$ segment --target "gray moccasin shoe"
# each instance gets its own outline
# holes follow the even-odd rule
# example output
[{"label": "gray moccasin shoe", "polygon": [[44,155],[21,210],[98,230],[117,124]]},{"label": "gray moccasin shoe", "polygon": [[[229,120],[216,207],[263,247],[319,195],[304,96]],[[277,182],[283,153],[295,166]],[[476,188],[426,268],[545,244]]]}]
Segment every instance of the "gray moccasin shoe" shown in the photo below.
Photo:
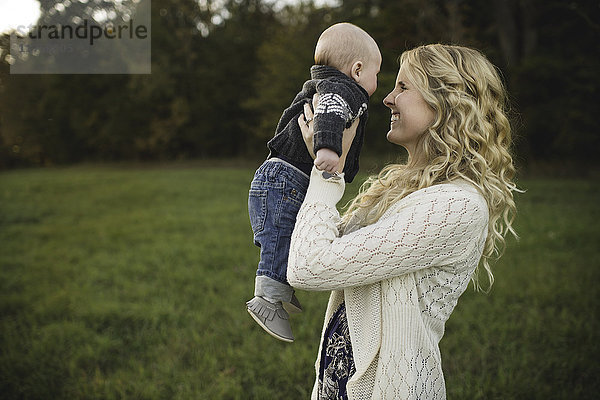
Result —
[{"label": "gray moccasin shoe", "polygon": [[294,341],[294,337],[292,331],[289,320],[289,316],[283,307],[282,302],[274,303],[270,302],[261,297],[255,296],[254,298],[246,303],[248,311],[254,320],[268,333],[272,336],[280,340],[290,343]]}]

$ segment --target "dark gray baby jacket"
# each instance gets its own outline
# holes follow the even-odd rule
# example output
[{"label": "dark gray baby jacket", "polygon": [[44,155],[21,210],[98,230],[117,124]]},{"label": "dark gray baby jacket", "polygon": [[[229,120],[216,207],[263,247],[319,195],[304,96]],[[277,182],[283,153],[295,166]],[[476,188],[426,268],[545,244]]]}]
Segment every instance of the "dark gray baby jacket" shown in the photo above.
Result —
[{"label": "dark gray baby jacket", "polygon": [[321,148],[329,148],[341,156],[343,130],[351,125],[358,117],[360,120],[356,134],[346,159],[344,170],[346,182],[351,182],[359,170],[359,155],[363,144],[365,127],[368,116],[367,110],[369,98],[368,93],[352,79],[333,67],[320,65],[314,65],[310,70],[311,80],[305,82],[301,90],[295,97],[292,103],[283,113],[277,125],[275,136],[267,143],[270,153],[268,158],[277,157],[285,160],[309,175],[313,164],[313,160],[306,147],[297,120],[302,113],[305,102],[310,104],[315,93],[319,93],[319,103],[314,113],[314,154]]}]

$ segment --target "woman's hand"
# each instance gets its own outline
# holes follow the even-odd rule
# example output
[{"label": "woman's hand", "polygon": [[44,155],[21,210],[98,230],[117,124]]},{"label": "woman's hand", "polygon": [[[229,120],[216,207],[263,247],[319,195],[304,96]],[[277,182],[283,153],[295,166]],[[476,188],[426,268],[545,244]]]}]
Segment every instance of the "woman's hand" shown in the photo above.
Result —
[{"label": "woman's hand", "polygon": [[[316,157],[314,151],[313,139],[314,135],[314,114],[312,110],[316,108],[318,104],[318,93],[313,96],[312,102],[313,108],[311,109],[310,105],[308,103],[304,105],[304,114],[300,115],[298,119],[298,123],[302,133],[304,141],[311,156],[314,160]],[[343,131],[342,148],[342,152],[337,169],[338,172],[342,172],[344,168],[346,158],[356,133],[359,121],[358,117],[351,126]]]},{"label": "woman's hand", "polygon": [[[314,160],[316,156],[314,152],[314,145],[313,141],[314,133],[314,122],[313,124],[314,115],[310,107],[307,102],[304,106],[304,113],[299,116],[298,121],[299,127],[300,127],[305,144],[309,153]],[[318,94],[313,95],[313,108],[318,102]]]}]

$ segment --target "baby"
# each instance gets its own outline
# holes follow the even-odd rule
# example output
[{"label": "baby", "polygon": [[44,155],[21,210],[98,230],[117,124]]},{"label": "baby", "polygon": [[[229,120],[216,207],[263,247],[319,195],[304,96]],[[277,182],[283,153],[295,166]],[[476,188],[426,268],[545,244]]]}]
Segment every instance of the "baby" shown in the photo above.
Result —
[{"label": "baby", "polygon": [[[267,143],[270,153],[265,161],[256,172],[249,191],[249,215],[256,245],[260,247],[260,257],[255,284],[255,297],[246,303],[249,313],[260,326],[277,339],[292,343],[294,339],[287,312],[302,312],[301,307],[292,288],[287,282],[287,262],[291,237],[297,214],[304,199],[313,165],[330,174],[344,171],[344,179],[351,183],[359,168],[358,158],[363,142],[369,97],[376,91],[381,55],[375,40],[361,28],[348,23],[339,23],[328,28],[319,37],[315,50],[315,65],[311,69],[311,79],[306,82],[291,104],[283,113],[277,126],[275,136]],[[314,162],[305,144],[297,119],[303,112],[304,103],[311,102],[315,93],[319,94],[319,101],[314,113]],[[343,171],[336,171],[342,152],[342,135],[345,128],[350,127],[356,119],[360,119],[355,137],[350,148]]]}]

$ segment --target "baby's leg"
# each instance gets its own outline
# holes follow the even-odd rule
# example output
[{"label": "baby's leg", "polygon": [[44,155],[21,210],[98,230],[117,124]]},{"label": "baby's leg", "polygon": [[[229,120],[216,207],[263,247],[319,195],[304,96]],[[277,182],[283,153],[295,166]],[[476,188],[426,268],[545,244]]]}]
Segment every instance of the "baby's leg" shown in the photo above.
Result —
[{"label": "baby's leg", "polygon": [[249,195],[249,213],[255,242],[260,248],[260,257],[255,284],[255,298],[248,303],[249,312],[262,327],[274,336],[282,340],[293,339],[290,327],[289,334],[274,334],[274,330],[288,331],[280,326],[283,322],[271,329],[268,318],[279,318],[287,321],[288,316],[283,307],[283,303],[292,303],[294,309],[301,310],[300,306],[295,297],[293,288],[287,283],[287,263],[291,238],[297,214],[302,203],[308,182],[308,177],[287,163],[269,160],[259,168],[252,183]]},{"label": "baby's leg", "polygon": [[291,302],[293,291],[287,282],[287,270],[289,251],[292,234],[298,213],[305,195],[308,184],[308,178],[305,174],[289,164],[275,159],[266,161],[257,172],[251,185],[249,196],[249,213],[255,242],[260,248],[260,258],[255,285],[256,289],[256,295],[278,301]]}]

